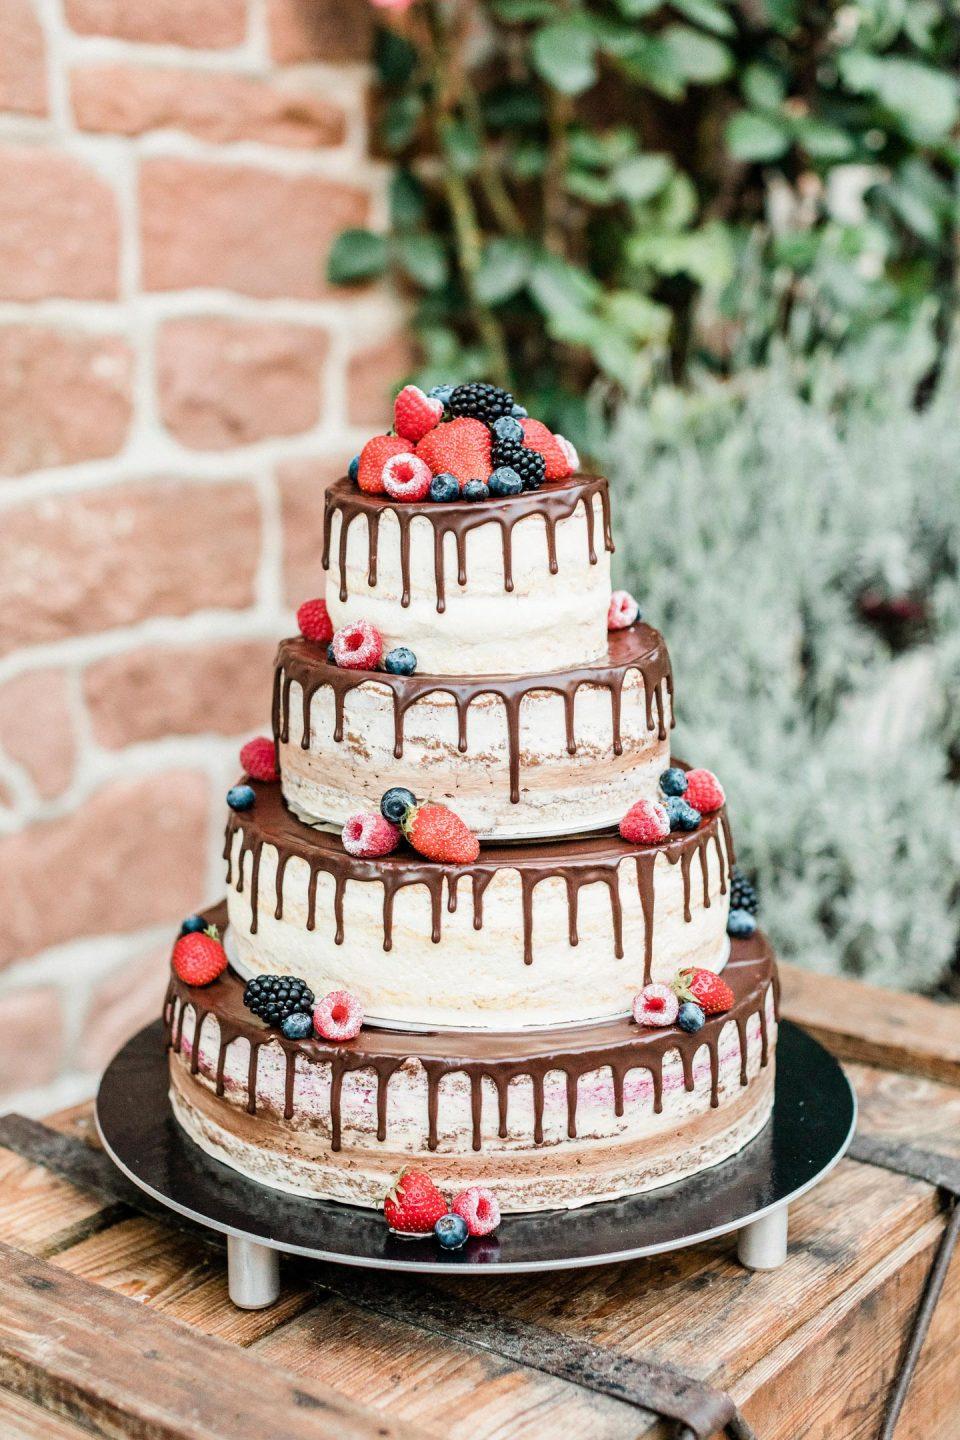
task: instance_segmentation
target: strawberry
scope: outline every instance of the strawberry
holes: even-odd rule
[[[401,1234],[418,1235],[431,1233],[438,1219],[448,1213],[448,1206],[443,1196],[429,1176],[424,1172],[410,1167],[400,1173],[384,1200],[384,1215],[391,1229]]]
[[[482,1186],[471,1186],[456,1197],[451,1207],[452,1211],[465,1221],[469,1236],[474,1237],[487,1235],[497,1228],[501,1218],[499,1204],[495,1195],[490,1189]]]
[[[735,1002],[735,996],[729,985],[718,975],[711,971],[700,968],[680,970],[673,986],[674,991],[680,1000],[686,1002],[693,1001],[708,1015],[721,1013],[730,1010]]]
[[[364,1013],[361,1003],[357,997],[346,991],[336,991],[324,996],[315,1006],[313,1012],[313,1027],[319,1037],[330,1041],[339,1042],[355,1039],[363,1025]]]
[[[633,805],[620,822],[619,828],[622,838],[634,844],[654,844],[667,837],[670,832],[670,823],[665,807],[658,802],[646,799],[642,799]]]
[[[219,941],[217,929],[211,926],[202,932],[192,932],[181,936],[173,946],[172,961],[174,970],[180,980],[191,986],[200,987],[208,985],[218,978],[227,967],[227,958],[225,950]]]
[[[411,384],[400,390],[394,402],[394,428],[398,436],[415,444],[436,427],[442,418],[444,408],[441,400],[427,395],[418,387]]]
[[[640,610],[638,602],[630,593],[623,590],[617,590],[612,592],[608,609],[607,622],[608,632],[628,628],[634,624],[640,617]]]
[[[458,815],[443,804],[427,803],[409,809],[402,823],[403,832],[414,849],[429,859],[446,863],[471,864],[477,859],[479,852],[479,841]]]
[[[424,499],[429,492],[432,480],[432,473],[425,461],[414,453],[403,452],[388,459],[383,469],[383,482],[386,493],[395,500],[416,501]]]
[[[383,470],[386,463],[392,456],[409,450],[409,442],[395,435],[378,435],[367,441],[360,454],[357,476],[357,482],[361,490],[370,494],[384,494]]]
[[[361,619],[336,631],[332,643],[333,656],[337,667],[359,670],[376,669],[380,662],[383,648],[382,636],[367,620]]]
[[[279,778],[276,766],[275,742],[267,736],[259,736],[247,742],[241,749],[239,758],[244,771],[250,778],[265,782],[274,782]]]
[[[554,434],[540,421],[524,417],[520,422],[524,433],[524,446],[542,455],[545,461],[545,480],[553,480],[567,478],[571,473],[571,465],[567,453]]]
[[[362,858],[374,858],[392,853],[400,842],[400,828],[386,819],[381,812],[359,812],[344,823],[341,836],[343,847],[349,854]]]
[[[416,454],[428,464],[433,475],[448,473],[454,475],[462,487],[470,479],[487,480],[492,471],[490,430],[482,421],[468,417],[459,417],[437,427],[426,435],[416,447]]]
[[[721,808],[725,802],[725,793],[721,784],[713,773],[705,769],[693,769],[686,772],[687,787],[684,798],[697,810],[702,813],[711,813]]]
[[[333,627],[324,599],[316,598],[303,602],[297,612],[297,623],[303,637],[321,644],[328,644],[333,636]]]

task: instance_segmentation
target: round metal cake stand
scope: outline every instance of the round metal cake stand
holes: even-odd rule
[[[378,1211],[296,1196],[258,1184],[205,1155],[178,1127],[169,1104],[167,1061],[158,1021],[131,1039],[110,1064],[101,1082],[96,1109],[97,1126],[108,1155],[133,1183],[176,1213],[227,1235],[229,1295],[236,1306],[262,1309],[278,1297],[280,1251],[331,1262],[420,1273],[539,1272],[616,1262],[667,1252],[737,1231],[739,1260],[750,1269],[773,1269],[787,1258],[788,1206],[824,1177],[842,1157],[853,1136],[857,1103],[848,1080],[834,1058],[800,1028],[783,1021],[778,1037],[775,1103],[771,1120],[751,1143],[731,1159],[686,1180],[637,1196],[574,1209],[505,1216],[495,1236],[470,1240],[460,1252],[441,1251],[431,1236],[412,1239],[392,1235]]]

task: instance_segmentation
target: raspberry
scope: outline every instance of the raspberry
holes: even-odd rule
[[[631,594],[623,590],[617,590],[612,593],[608,609],[607,622],[608,631],[615,631],[631,627],[640,617],[640,611],[639,604]]]
[[[438,1188],[425,1172],[411,1168],[402,1170],[384,1200],[384,1215],[391,1229],[402,1234],[428,1234],[432,1232],[437,1221],[448,1212],[447,1203]]]
[[[326,644],[333,638],[333,626],[328,613],[326,602],[322,599],[316,598],[305,601],[297,610],[297,621],[300,632],[304,637],[317,643]]]
[[[341,837],[344,849],[350,854],[362,858],[372,858],[389,854],[395,850],[401,838],[400,828],[385,819],[379,812],[361,812],[349,818],[344,824]]]
[[[670,832],[670,822],[665,807],[656,801],[642,799],[633,805],[620,822],[620,835],[629,842],[636,844],[654,844],[667,837]]]
[[[383,483],[386,493],[393,499],[405,501],[418,501],[426,498],[432,482],[432,473],[427,463],[412,452],[403,452],[390,458],[383,467]]]
[[[383,471],[386,461],[393,456],[409,450],[409,442],[393,435],[380,435],[372,438],[365,444],[360,454],[357,478],[358,487],[367,494],[384,494]]]
[[[501,1218],[499,1205],[496,1197],[492,1191],[483,1186],[472,1186],[459,1194],[453,1202],[451,1209],[465,1221],[470,1237],[486,1236],[498,1227]]]
[[[580,457],[574,445],[561,434],[555,433],[555,439],[565,455],[569,469],[571,475],[580,469]]]
[[[316,1003],[313,1013],[314,1029],[319,1037],[331,1041],[340,1042],[355,1039],[362,1027],[364,1015],[362,1005],[357,997],[346,991],[336,991],[329,994]]]
[[[647,985],[635,996],[633,1004],[633,1015],[637,1024],[646,1027],[664,1027],[673,1024],[677,1018],[680,1006],[679,998],[670,987],[661,983],[652,983]]]
[[[430,468],[433,475],[452,474],[462,486],[470,479],[487,480],[492,471],[490,430],[481,421],[470,418],[458,418],[437,427],[417,444],[416,453]]]
[[[359,620],[340,629],[333,636],[332,647],[335,662],[338,667],[357,670],[375,669],[380,661],[383,648],[382,636],[367,620]]]
[[[698,1005],[706,1015],[722,1013],[731,1009],[735,1002],[735,997],[731,988],[720,976],[709,970],[699,968],[680,970],[674,985],[675,994],[683,1002],[692,1002]]]
[[[190,932],[180,937],[173,946],[172,959],[173,968],[179,979],[189,986],[200,987],[209,985],[227,969],[227,956],[213,926],[202,932]]]
[[[722,786],[714,774],[707,769],[695,769],[687,771],[687,788],[684,797],[688,803],[701,813],[711,813],[721,808],[725,802],[725,794]]]
[[[394,404],[394,426],[396,434],[414,445],[439,423],[443,416],[444,408],[442,400],[427,395],[415,385],[406,385],[397,395]]]
[[[548,427],[538,420],[525,418],[520,421],[524,436],[524,444],[526,448],[542,455],[545,463],[545,480],[565,479],[571,472],[569,461],[564,450]]]
[[[279,778],[276,766],[275,742],[267,736],[259,736],[250,740],[241,748],[239,758],[244,771],[250,778],[265,782],[274,782]]]
[[[410,809],[404,818],[402,826],[404,834],[414,849],[429,859],[447,863],[470,864],[478,858],[479,842],[460,817],[443,804],[427,803]]]

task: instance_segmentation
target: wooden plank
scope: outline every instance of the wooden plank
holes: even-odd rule
[[[279,1435],[290,1440],[412,1440],[429,1432],[370,1410],[306,1376],[294,1377],[243,1350],[170,1320],[133,1301],[87,1283],[8,1246],[0,1245],[0,1385],[59,1414],[84,1422],[99,1435],[137,1440],[262,1440]]]
[[[9,1391],[0,1389],[0,1434],[7,1440],[90,1440],[90,1431],[75,1424],[63,1417],[55,1415],[35,1403]]]
[[[76,1139],[82,1140],[96,1149],[102,1149],[94,1118],[93,1101],[86,1101],[45,1116],[43,1122],[45,1127]]]
[[[36,1255],[49,1256],[130,1213],[125,1205],[87,1193],[67,1181],[5,1149],[0,1149],[0,1240]]]
[[[901,1076],[889,1071],[849,1062],[845,1067],[857,1093],[859,1109],[858,1132],[900,1141],[960,1159],[960,1090],[940,1082],[915,1076]]]
[[[790,965],[780,965],[783,1015],[803,1026],[837,1056],[909,1074],[923,1076],[960,1087],[960,1005],[940,1004],[919,996],[869,986],[855,980],[812,973]]]

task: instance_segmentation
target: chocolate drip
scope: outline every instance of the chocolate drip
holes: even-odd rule
[[[402,758],[405,740],[405,718],[409,710],[429,695],[440,692],[452,697],[457,711],[459,752],[467,752],[467,716],[469,707],[484,695],[494,696],[503,704],[507,727],[511,803],[519,803],[521,759],[520,718],[522,704],[530,693],[545,691],[561,696],[564,707],[566,748],[569,754],[577,754],[575,703],[581,687],[605,689],[610,696],[612,752],[619,757],[623,752],[621,729],[623,688],[630,672],[639,672],[644,686],[646,725],[663,742],[667,734],[664,689],[672,698],[672,672],[666,648],[660,634],[644,623],[611,635],[606,657],[581,667],[536,675],[457,677],[421,675],[397,676],[385,672],[349,671],[328,663],[323,646],[298,638],[286,639],[279,647],[276,664],[273,719],[276,746],[289,743],[291,686],[295,684],[300,688],[302,709],[301,749],[310,750],[313,700],[319,689],[330,688],[334,699],[334,742],[343,742],[346,696],[364,684],[381,684],[391,692],[394,720],[394,757]]]
[[[767,941],[759,933],[747,940],[734,942],[725,977],[734,990],[735,1003],[729,1012],[709,1017],[701,1031],[691,1035],[675,1027],[646,1031],[627,1019],[553,1032],[443,1032],[421,1035],[365,1028],[358,1039],[338,1046],[315,1038],[291,1042],[242,1007],[243,982],[229,971],[210,987],[191,989],[173,975],[164,1009],[166,1045],[180,1052],[185,1011],[193,1008],[196,1021],[189,1069],[199,1072],[200,1030],[211,1013],[218,1021],[220,1038],[215,1070],[217,1095],[224,1094],[224,1058],[229,1045],[242,1036],[250,1045],[245,1102],[248,1113],[257,1114],[257,1080],[261,1048],[268,1043],[282,1047],[285,1061],[284,1118],[290,1120],[295,1112],[294,1080],[297,1063],[330,1066],[330,1141],[333,1151],[341,1147],[343,1082],[348,1073],[370,1070],[376,1079],[377,1142],[386,1141],[388,1088],[391,1077],[407,1062],[420,1062],[426,1078],[428,1147],[432,1152],[439,1144],[439,1101],[441,1084],[448,1075],[464,1074],[470,1087],[472,1149],[482,1149],[483,1081],[489,1079],[497,1095],[498,1135],[507,1139],[510,1084],[527,1078],[532,1086],[535,1144],[544,1143],[544,1086],[547,1075],[555,1071],[565,1076],[568,1136],[576,1138],[580,1079],[594,1072],[610,1070],[616,1116],[623,1116],[625,1079],[632,1070],[647,1069],[652,1082],[654,1114],[663,1111],[663,1063],[668,1053],[678,1051],[686,1091],[694,1090],[694,1062],[705,1046],[710,1064],[710,1102],[714,1108],[719,1104],[719,1041],[728,1021],[736,1026],[740,1055],[740,1085],[748,1084],[748,1025],[754,1014],[759,1017],[762,1067],[769,1063],[767,1003],[772,992],[775,1015],[779,1004],[776,970]]]
[[[376,587],[380,521],[385,510],[393,513],[400,531],[401,607],[409,607],[411,588],[410,538],[413,519],[420,518],[433,526],[436,611],[443,613],[446,607],[445,539],[452,534],[456,545],[458,585],[467,584],[466,534],[490,523],[500,526],[505,591],[513,591],[513,532],[518,522],[535,515],[544,520],[549,571],[557,574],[556,529],[584,504],[589,564],[597,564],[594,501],[599,496],[601,504],[604,549],[614,551],[610,518],[609,492],[605,478],[576,476],[564,481],[550,482],[539,490],[501,501],[488,501],[481,505],[461,500],[439,505],[426,502],[395,503],[388,497],[365,494],[346,478],[335,483],[326,490],[322,565],[329,570],[334,513],[340,516],[338,558],[340,600],[345,603],[348,595],[346,563],[349,529],[360,514],[366,517],[368,534],[368,585]]]

